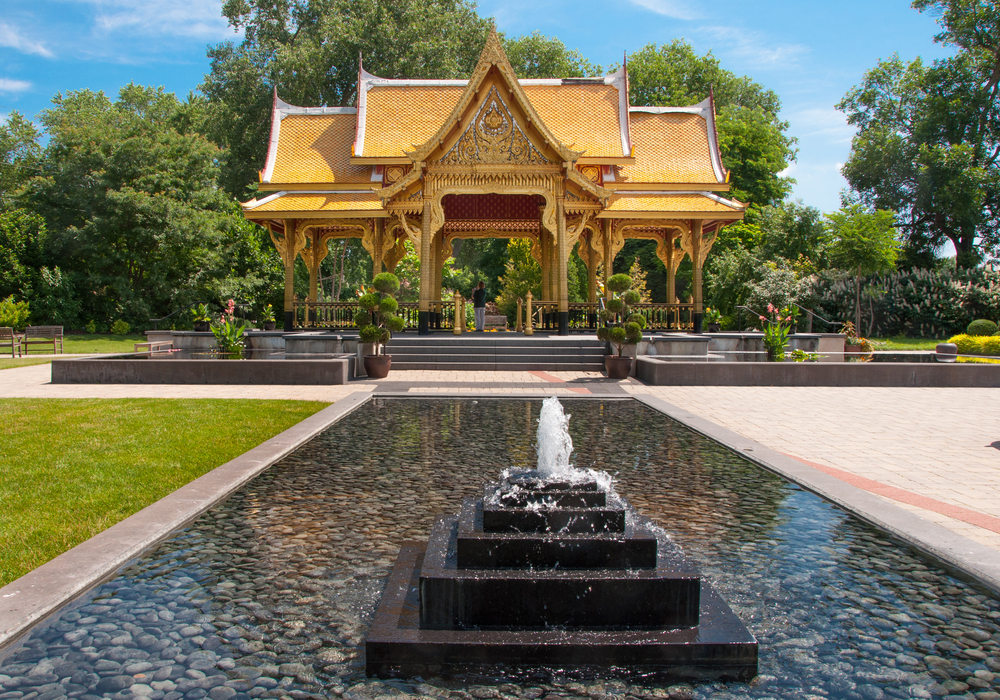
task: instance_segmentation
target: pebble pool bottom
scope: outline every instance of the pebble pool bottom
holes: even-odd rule
[[[631,700],[635,698],[840,698],[870,700],[899,697],[1000,699],[1000,602],[889,536],[633,400],[565,400],[578,466],[605,469],[617,475],[618,489],[637,509],[662,525],[694,560],[760,641],[761,675],[751,684],[657,685],[643,681],[501,678],[489,683],[434,678],[384,682],[364,677],[364,643],[367,629],[401,541],[426,538],[435,515],[458,512],[462,497],[474,496],[506,466],[532,466],[540,401],[374,399],[269,469],[249,485],[39,627],[0,663],[0,700],[115,697],[181,700],[343,696],[347,700],[393,700],[407,697]]]

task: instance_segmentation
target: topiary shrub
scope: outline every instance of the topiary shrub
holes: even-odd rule
[[[127,322],[121,319],[115,321],[111,328],[111,333],[115,335],[127,335],[131,329],[131,325]]]
[[[640,293],[632,288],[633,280],[628,274],[616,274],[608,279],[607,290],[610,295],[606,300],[601,318],[607,325],[598,329],[598,338],[613,345],[617,350],[617,356],[621,358],[625,345],[635,345],[642,340],[642,330],[646,324],[645,316],[631,311],[630,307],[640,302]]]
[[[401,332],[405,323],[403,318],[394,314],[399,307],[394,295],[399,289],[400,285],[398,278],[391,273],[381,273],[373,279],[372,284],[374,291],[368,292],[359,299],[360,309],[355,316],[355,324],[359,329],[359,333],[362,343],[375,344],[375,355],[384,354],[384,346],[391,338],[391,334]]]
[[[971,322],[968,326],[966,332],[968,335],[975,336],[990,336],[995,334],[999,331],[997,324],[987,319],[978,319]]]

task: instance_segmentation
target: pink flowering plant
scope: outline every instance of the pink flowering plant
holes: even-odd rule
[[[759,318],[762,323],[762,329],[764,333],[764,344],[767,350],[767,361],[784,361],[784,350],[793,322],[793,315],[787,307],[779,311],[773,304],[769,303],[767,307],[768,316],[762,315]]]
[[[237,323],[234,316],[235,312],[235,300],[230,299],[217,324],[213,323],[211,329],[216,339],[220,353],[231,356],[239,356],[244,348],[244,341],[245,323]]]

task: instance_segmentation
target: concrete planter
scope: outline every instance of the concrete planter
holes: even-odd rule
[[[628,377],[632,366],[632,357],[621,357],[610,355],[605,358],[605,366],[607,375],[609,379],[624,379]]]
[[[392,355],[366,355],[364,358],[364,367],[369,378],[374,379],[386,378],[391,368]]]

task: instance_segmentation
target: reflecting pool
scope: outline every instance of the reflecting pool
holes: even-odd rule
[[[352,413],[73,606],[56,615],[0,664],[0,700],[54,700],[61,697],[147,697],[153,700],[342,697],[352,700],[384,700],[416,694],[451,698],[730,698],[833,698],[866,699],[945,696],[997,700],[1000,693],[1000,602],[876,529],[633,400],[565,400],[577,465],[616,473],[618,491],[670,533],[759,639],[761,675],[753,683],[658,687],[640,681],[580,681],[572,678],[498,679],[491,683],[436,679],[384,682],[364,678],[365,634],[401,541],[426,539],[435,515],[458,512],[463,497],[475,496],[507,466],[532,467],[540,400],[374,400]]]

